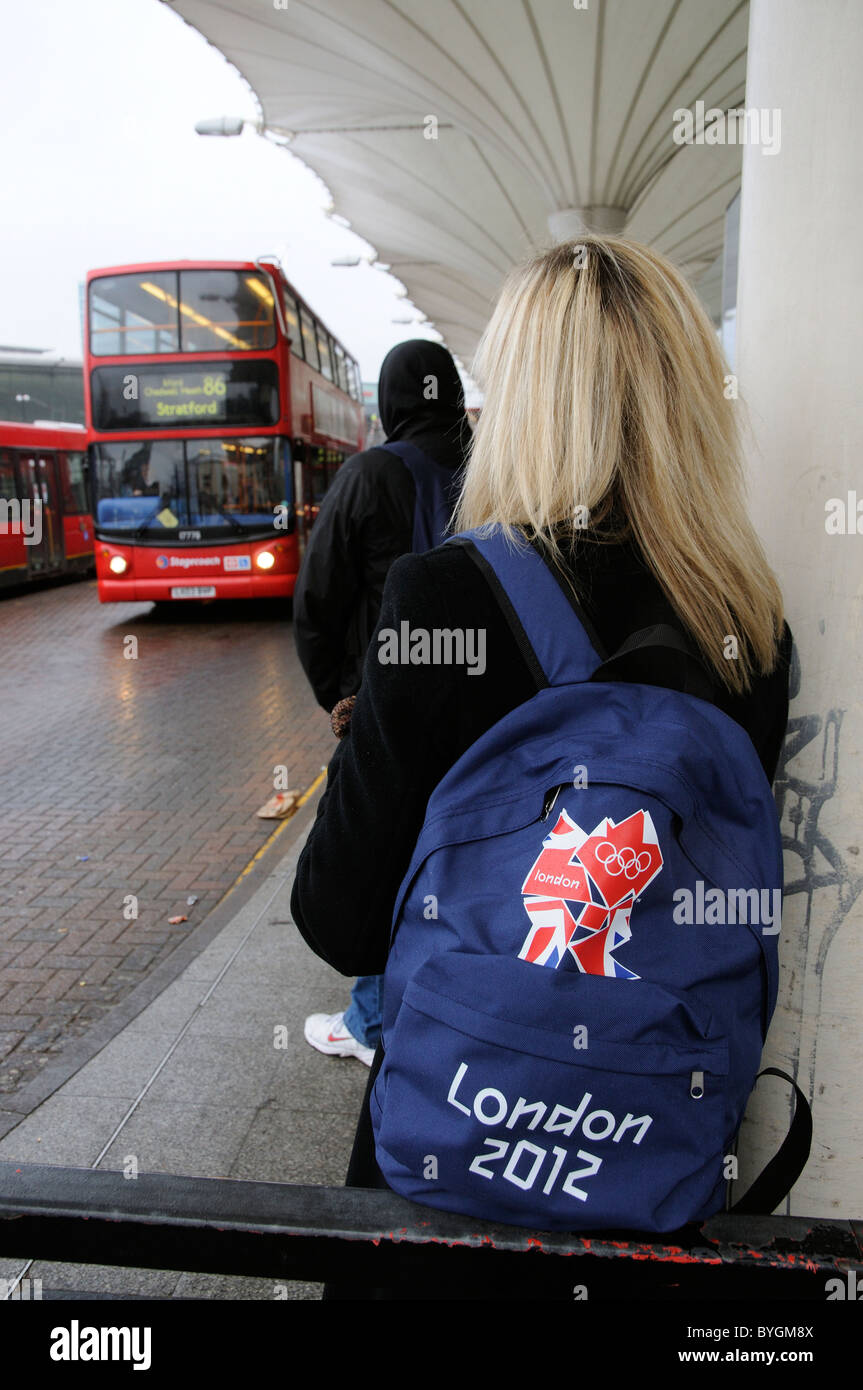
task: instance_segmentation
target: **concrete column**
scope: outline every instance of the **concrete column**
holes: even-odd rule
[[[750,143],[743,152],[737,345],[740,391],[751,421],[750,473],[753,517],[781,581],[799,655],[800,675],[777,785],[786,848],[779,1001],[764,1059],[794,1072],[813,1105],[815,1135],[811,1162],[785,1210],[804,1216],[859,1217],[863,1214],[863,825],[863,504],[863,394],[863,307],[860,228],[863,210],[859,91],[863,60],[863,8],[856,0],[751,0],[746,107],[781,112],[781,146],[773,155]],[[759,1083],[743,1129],[741,1179],[764,1164],[787,1125],[789,1108],[782,1083],[768,1077]]]

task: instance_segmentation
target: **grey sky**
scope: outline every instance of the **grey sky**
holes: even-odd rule
[[[193,131],[197,119],[221,115],[256,116],[255,104],[246,83],[215,49],[158,0],[0,0],[0,166],[3,190],[0,217],[0,343],[55,348],[69,355],[80,355],[79,288],[87,269],[153,259],[250,258],[265,251],[278,254],[290,279],[360,362],[363,379],[374,379],[385,351],[406,337],[431,335],[418,326],[392,324],[393,317],[421,316],[403,297],[394,278],[370,267],[335,269],[330,260],[371,249],[323,213],[328,200],[323,184],[290,155],[250,131],[235,139],[202,138]]]

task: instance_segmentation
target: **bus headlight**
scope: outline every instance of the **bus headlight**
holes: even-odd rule
[[[263,570],[269,570],[275,565],[275,556],[270,550],[262,550],[255,556],[255,563],[257,567]]]
[[[120,555],[113,555],[109,561],[109,568],[111,572],[117,575],[121,575],[126,572],[128,565],[127,559]]]

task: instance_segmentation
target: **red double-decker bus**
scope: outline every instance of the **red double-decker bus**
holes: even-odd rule
[[[0,588],[23,585],[35,580],[91,571],[93,566],[93,527],[88,511],[85,476],[86,460],[86,434],[83,426],[45,421],[26,423],[0,421]]]
[[[88,273],[85,345],[85,403],[90,442],[90,472],[99,596],[102,602],[292,596],[305,534],[338,467],[363,441],[362,390],[356,363],[294,291],[275,259],[261,258],[254,262],[178,262],[116,267]]]

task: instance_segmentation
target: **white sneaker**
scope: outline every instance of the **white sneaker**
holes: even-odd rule
[[[322,1013],[314,1014],[306,1018],[304,1026],[304,1035],[308,1043],[322,1053],[339,1056],[355,1056],[367,1066],[371,1067],[375,1050],[362,1044],[344,1025],[344,1011],[333,1015],[327,1015]]]

